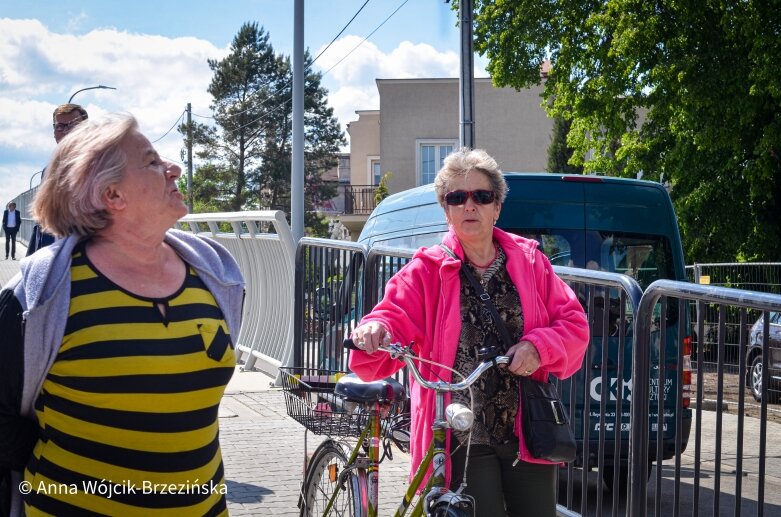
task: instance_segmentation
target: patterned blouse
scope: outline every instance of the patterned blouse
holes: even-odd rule
[[[514,423],[518,406],[519,388],[517,378],[503,368],[493,368],[484,374],[472,387],[475,422],[472,432],[472,444],[497,445],[506,443],[514,438]],[[497,346],[500,351],[505,351],[501,333],[495,326],[490,313],[474,291],[462,270],[460,276],[461,283],[460,296],[462,327],[454,367],[457,371],[466,376],[473,371],[480,361],[476,357],[477,349],[484,346]],[[518,342],[523,333],[523,316],[519,294],[505,267],[507,259],[503,250],[499,248],[497,257],[481,276],[471,264],[467,265],[489,295],[506,326],[513,344]],[[469,406],[469,390],[453,393],[452,401]],[[459,443],[466,444],[468,432],[453,432]]]

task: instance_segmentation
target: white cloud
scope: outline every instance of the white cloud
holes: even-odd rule
[[[83,35],[53,33],[37,20],[0,19],[0,112],[4,113],[0,121],[0,204],[27,189],[30,175],[45,164],[54,146],[51,124],[52,110],[79,89],[100,84],[112,86],[117,90],[92,90],[79,93],[73,101],[82,104],[93,118],[113,112],[130,112],[136,116],[143,132],[152,140],[159,138],[171,127],[190,101],[193,112],[208,115],[211,97],[206,91],[212,75],[206,60],[222,58],[226,52],[207,41],[189,37],[175,38],[131,33],[110,29],[95,30]],[[164,156],[178,160],[182,137],[174,130],[156,145]]]
[[[315,64],[325,74],[323,82],[329,90],[329,101],[343,128],[349,122],[357,119],[356,110],[379,109],[379,96],[375,82],[377,78],[425,78],[458,77],[460,72],[460,64],[459,53],[452,51],[439,51],[427,44],[404,41],[388,53],[383,52],[369,41],[362,42],[363,38],[350,35],[337,40]],[[486,77],[484,60],[476,59],[475,77]],[[322,47],[315,54],[321,53]]]
[[[87,15],[83,10],[77,14],[71,15],[67,22],[66,26],[68,32],[74,32],[79,30],[88,19]]]
[[[0,17],[0,114],[0,205],[27,189],[31,175],[45,165],[54,146],[51,125],[51,112],[79,89],[100,84],[111,86],[117,90],[90,90],[79,93],[74,101],[83,105],[93,118],[113,112],[130,112],[136,116],[143,131],[153,142],[168,131],[190,102],[194,114],[210,116],[211,97],[206,91],[212,76],[206,59],[221,59],[228,50],[218,48],[208,41],[192,37],[169,38],[164,36],[140,34],[105,28],[79,35],[53,32],[37,20],[14,20]],[[356,118],[355,110],[379,109],[379,98],[375,81],[379,78],[457,77],[459,72],[458,52],[440,51],[429,45],[404,41],[390,52],[384,52],[371,42],[356,36],[345,36],[334,43],[315,65],[322,73],[332,68],[324,77],[323,83],[329,91],[329,102],[343,127]],[[163,156],[179,161],[182,137],[174,130],[156,145]],[[85,19],[82,14],[71,14],[70,25],[75,26]]]
[[[357,119],[359,117],[354,113],[358,110],[373,109],[379,109],[379,95],[375,87],[373,93],[370,89],[348,86],[344,86],[329,94],[329,104],[334,110],[335,116],[337,117],[344,128],[346,124]]]

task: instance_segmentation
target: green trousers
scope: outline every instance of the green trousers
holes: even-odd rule
[[[519,450],[518,440],[510,443],[498,446],[474,445],[470,448],[467,477],[467,487],[464,492],[475,499],[475,516],[484,517],[556,517],[556,475],[557,465],[537,464],[519,461],[513,466]],[[462,446],[455,451],[451,457],[452,479],[450,489],[455,490],[460,486],[463,475],[466,447]]]

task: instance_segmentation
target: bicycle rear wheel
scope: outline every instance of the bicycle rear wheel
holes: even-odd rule
[[[345,469],[347,462],[347,456],[343,448],[339,443],[332,440],[326,440],[316,449],[308,466],[302,491],[300,503],[301,517],[319,517],[323,516],[327,506],[335,491],[339,488],[339,492],[328,514],[329,516],[366,517],[367,513],[366,488],[366,473],[358,470],[348,473],[344,487],[338,488],[338,482],[339,476]]]

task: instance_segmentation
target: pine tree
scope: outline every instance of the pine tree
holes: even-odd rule
[[[214,74],[208,90],[213,97],[214,127],[193,122],[193,144],[201,164],[196,167],[193,181],[194,205],[224,210],[265,209],[282,209],[289,215],[291,157],[292,147],[292,74],[289,57],[275,54],[266,31],[256,23],[245,23],[234,38],[228,55],[221,60],[208,60]],[[321,235],[327,231],[327,224],[311,209],[318,203],[335,195],[334,187],[322,181],[322,173],[337,164],[336,154],[345,142],[339,125],[327,103],[327,91],[320,84],[321,74],[311,72],[312,59],[307,52],[305,56],[305,101],[305,224],[311,234]],[[179,130],[185,135],[188,128],[183,125]]]

